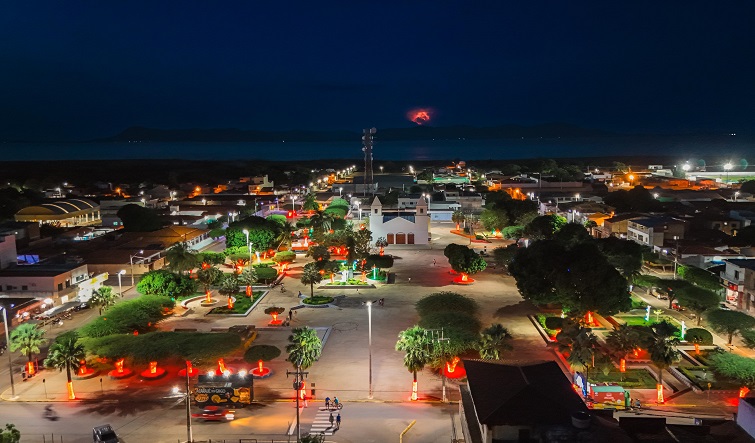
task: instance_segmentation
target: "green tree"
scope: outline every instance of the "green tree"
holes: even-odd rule
[[[10,335],[10,351],[18,351],[27,356],[29,362],[32,362],[34,354],[38,354],[40,352],[40,348],[46,341],[44,337],[46,331],[36,325],[28,323],[23,323],[14,329]]]
[[[4,429],[0,429],[0,443],[20,443],[21,434],[20,430],[17,429],[14,424],[6,424]]]
[[[556,215],[543,215],[535,218],[528,224],[525,226],[524,233],[533,240],[546,239],[550,239],[554,237],[555,233],[568,223],[567,222],[566,218]]]
[[[205,293],[209,293],[210,287],[218,283],[223,274],[224,273],[217,268],[212,266],[208,268],[201,269],[196,273],[198,282],[202,285]]]
[[[303,267],[303,271],[301,277],[301,283],[305,285],[309,285],[311,291],[310,296],[314,296],[314,284],[319,284],[322,280],[323,276],[322,275],[314,263],[308,263]]]
[[[508,330],[500,324],[494,324],[482,331],[478,348],[480,354],[480,358],[487,360],[499,360],[504,351],[513,349],[510,343],[512,336]]]
[[[199,263],[209,265],[221,265],[225,263],[226,257],[224,253],[212,252],[202,252],[197,254],[197,258]]]
[[[322,443],[326,440],[324,440],[324,435],[316,434],[305,434],[299,439],[299,443]]]
[[[102,315],[103,310],[105,310],[109,307],[115,304],[116,300],[115,294],[112,292],[112,288],[108,286],[103,286],[93,292],[89,302],[94,306],[97,306],[99,310],[99,315]]]
[[[677,268],[677,273],[681,278],[694,285],[699,286],[710,291],[717,292],[721,290],[721,286],[719,277],[709,271],[692,266],[684,265],[679,265]]]
[[[598,247],[611,265],[618,269],[625,278],[631,279],[639,275],[642,265],[643,247],[634,241],[622,239],[615,237],[610,237],[595,240]]]
[[[247,247],[247,238],[243,231],[247,230],[249,234],[249,242],[253,245],[252,249],[256,251],[265,251],[275,246],[275,239],[278,237],[281,227],[277,222],[256,216],[252,216],[230,224],[226,232],[226,248]]]
[[[367,256],[365,263],[365,269],[372,269],[373,266],[379,269],[391,268],[394,264],[394,257],[375,254]]]
[[[593,365],[593,359],[595,355],[597,346],[597,339],[590,328],[582,327],[578,322],[572,321],[565,321],[562,330],[557,334],[556,338],[560,350],[568,354],[566,360],[574,367],[581,367],[586,370]]]
[[[626,359],[628,355],[632,353],[641,346],[641,337],[639,332],[634,328],[625,324],[614,328],[614,330],[610,332],[606,338],[606,343],[609,349],[620,359]]]
[[[386,238],[384,237],[380,237],[376,240],[375,245],[378,249],[379,247],[380,254],[381,256],[384,252],[384,248],[388,246],[389,245]]]
[[[314,245],[309,247],[306,256],[311,257],[316,261],[328,261],[331,256],[328,247],[323,245]]]
[[[286,359],[296,367],[303,369],[307,369],[313,365],[315,361],[319,359],[322,348],[322,343],[315,330],[308,327],[303,327],[299,328],[294,328],[288,339],[290,344],[285,348],[290,356]]]
[[[158,230],[163,227],[163,223],[155,210],[135,204],[128,204],[121,207],[117,212],[117,216],[122,220],[123,224],[124,230],[132,232],[149,232]]]
[[[72,381],[71,370],[78,370],[81,362],[86,356],[84,346],[80,343],[76,334],[70,334],[55,342],[50,348],[48,356],[44,362],[45,366],[57,369],[61,371],[66,370],[69,399],[75,399]]]
[[[678,291],[676,297],[680,304],[695,313],[697,317],[697,321],[696,325],[700,326],[702,317],[704,313],[719,306],[720,300],[719,296],[713,292],[696,286],[690,286]]]
[[[483,271],[487,266],[487,262],[478,254],[474,250],[462,245],[452,244],[446,246],[444,250],[444,254],[448,259],[453,270],[459,273],[471,275]]]
[[[353,238],[353,259],[362,259],[366,258],[369,254],[371,249],[371,244],[372,232],[368,229],[364,228],[364,229],[361,228],[353,231],[350,231]]]
[[[253,284],[257,281],[257,277],[255,268],[251,267],[246,267],[248,268],[243,269],[239,277],[239,282],[246,286],[246,294],[250,296],[252,293],[251,288]]]
[[[713,329],[717,332],[727,334],[728,338],[728,344],[732,345],[733,336],[738,332],[749,330],[755,327],[755,319],[743,312],[730,310],[716,309],[707,313],[707,319]]]
[[[196,281],[186,276],[178,275],[166,270],[155,270],[150,271],[143,275],[137,286],[137,291],[142,294],[149,295],[157,295],[171,297],[178,297],[188,295],[196,291]]]
[[[709,356],[710,364],[713,370],[719,375],[736,380],[740,383],[751,388],[755,387],[755,359],[750,358],[727,352],[719,352]]]
[[[278,250],[284,246],[290,248],[292,244],[293,232],[295,228],[292,223],[287,220],[281,224],[279,233],[275,240],[277,247],[274,249]]]
[[[659,327],[659,323],[652,327],[652,333],[647,340],[647,348],[652,362],[658,369],[658,384],[662,386],[663,371],[669,368],[675,362],[679,360],[679,352],[675,349],[679,342],[678,338],[669,332],[668,328]]]
[[[296,253],[293,251],[281,251],[276,253],[272,259],[273,262],[279,264],[285,264],[292,263],[296,257]]]
[[[317,202],[315,193],[308,193],[305,197],[302,206],[302,210],[307,211],[315,211],[319,209],[319,205]]]
[[[560,228],[554,235],[554,239],[564,245],[568,250],[583,243],[591,242],[592,238],[585,228],[585,227],[577,223],[568,223]]]
[[[452,218],[451,216],[452,222],[456,224],[456,229],[459,230],[461,224],[465,223],[466,217],[462,210],[457,210],[452,213]]]
[[[432,348],[432,344],[429,338],[428,331],[418,326],[414,326],[399,333],[399,337],[395,349],[404,352],[404,364],[408,371],[412,373],[413,377],[413,399],[416,399],[417,376],[417,372],[422,370],[433,358]]]
[[[187,243],[183,242],[174,245],[166,251],[166,261],[168,262],[167,269],[182,274],[195,268],[200,264],[200,259]]]
[[[240,284],[238,276],[235,274],[224,274],[220,280],[220,287],[218,291],[220,294],[230,298],[238,293]]]
[[[488,231],[500,231],[509,224],[509,220],[507,215],[505,211],[496,209],[484,209],[480,216],[480,220],[483,225],[484,229]]]
[[[507,269],[509,264],[511,263],[515,256],[519,246],[515,243],[507,246],[498,247],[493,250],[493,256],[497,264],[506,268]]]

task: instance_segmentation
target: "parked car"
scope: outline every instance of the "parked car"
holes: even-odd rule
[[[120,440],[112,428],[110,424],[98,426],[93,428],[93,443],[119,443]]]
[[[206,421],[229,421],[234,420],[235,416],[235,411],[226,408],[221,406],[210,405],[205,407],[201,413],[195,413],[191,416],[195,418],[200,418]]]

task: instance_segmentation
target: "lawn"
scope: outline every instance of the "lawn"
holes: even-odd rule
[[[331,303],[335,300],[334,299],[333,297],[321,296],[313,296],[315,297],[310,297],[303,299],[303,303],[307,305],[322,305]]]
[[[644,309],[647,305],[645,302],[635,295],[633,293],[630,298],[631,300],[631,308],[632,310],[637,309]]]
[[[81,341],[90,353],[103,357],[116,359],[125,357],[129,357],[138,362],[144,362],[171,359],[184,359],[207,361],[220,357],[226,356],[236,351],[241,346],[241,337],[233,333],[177,332],[153,332],[136,335],[128,334],[119,334],[98,338],[85,338]]]
[[[594,383],[614,383],[626,388],[634,388],[639,389],[646,388],[650,389],[656,387],[656,380],[651,373],[644,369],[628,369],[623,375],[623,382],[622,379],[622,373],[615,369],[610,371],[607,375],[600,371],[590,371],[590,381]]]
[[[366,286],[370,284],[357,279],[348,279],[347,281],[343,282],[344,281],[340,281],[330,282],[326,283],[326,286],[344,286],[353,285]]]
[[[236,296],[236,300],[232,309],[228,309],[227,305],[214,308],[210,310],[209,314],[219,315],[236,314],[245,314],[257,299],[259,299],[266,291],[253,291],[252,297],[247,297],[245,294]],[[226,301],[226,297],[222,297],[224,303]]]
[[[704,366],[691,367],[689,366],[680,366],[678,369],[702,390],[708,390],[708,383],[710,383],[710,389],[717,390],[738,390],[742,384],[733,380],[716,375],[715,372]]]

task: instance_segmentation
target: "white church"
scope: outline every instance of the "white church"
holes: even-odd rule
[[[386,238],[389,245],[428,245],[430,240],[430,217],[428,213],[428,204],[424,198],[418,198],[415,208],[394,208],[383,210],[383,206],[377,195],[370,206],[369,223],[373,242],[382,237]]]

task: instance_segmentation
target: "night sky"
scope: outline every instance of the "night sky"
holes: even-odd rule
[[[755,2],[671,1],[596,2],[560,1],[312,1],[169,2],[165,1],[54,1],[5,1],[0,10],[0,140],[80,140],[112,135],[132,125],[168,128],[316,129],[321,130],[410,126],[406,113],[415,108],[430,109],[430,125],[485,124],[561,122],[621,132],[687,132],[700,131],[752,133],[755,113]]]

